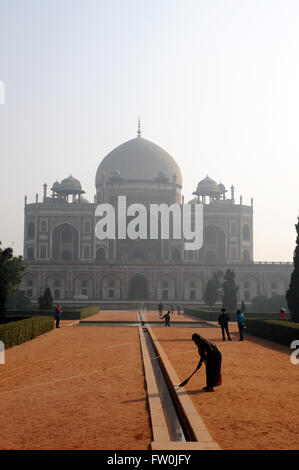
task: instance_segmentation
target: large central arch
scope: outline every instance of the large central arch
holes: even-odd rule
[[[68,261],[69,260],[75,260],[79,258],[79,238],[78,231],[71,225],[67,223],[64,223],[55,228],[53,232],[52,239],[52,259]]]
[[[132,300],[144,300],[148,299],[149,294],[148,283],[148,279],[144,276],[140,274],[138,274],[133,277],[130,280],[128,295],[128,298]]]
[[[204,228],[203,245],[204,257],[206,262],[214,264],[215,263],[221,263],[226,260],[225,247],[225,234],[224,230],[217,226],[210,224]]]

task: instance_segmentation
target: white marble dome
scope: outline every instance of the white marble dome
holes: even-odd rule
[[[160,147],[152,142],[141,137],[137,137],[122,144],[113,150],[103,159],[98,168],[96,176],[96,187],[100,185],[103,180],[103,176],[107,179],[114,177],[116,172],[120,175],[123,180],[134,181],[155,181],[159,173],[163,172],[168,179],[169,177],[169,182],[173,182],[173,176],[176,175],[176,184],[181,187],[182,185],[182,177],[180,169],[173,157]]]

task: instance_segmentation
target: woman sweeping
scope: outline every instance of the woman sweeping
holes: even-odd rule
[[[221,385],[222,381],[221,372],[221,366],[222,358],[221,353],[215,345],[199,335],[195,333],[192,335],[192,339],[198,348],[198,352],[201,358],[196,369],[193,374],[179,386],[185,385],[191,376],[201,367],[203,362],[205,363],[206,367],[206,377],[207,385],[202,389],[207,392],[214,392],[214,387]]]

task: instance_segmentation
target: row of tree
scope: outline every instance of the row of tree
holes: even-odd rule
[[[225,272],[222,284],[221,285],[221,280],[223,276],[223,271],[214,272],[210,280],[207,282],[204,295],[204,300],[207,305],[211,307],[219,300],[219,296],[221,293],[223,307],[227,310],[231,311],[236,310],[237,306],[237,293],[239,288],[236,284],[235,279],[235,274],[233,270],[229,269]],[[244,301],[242,304],[243,310],[245,309]]]
[[[216,303],[216,301],[222,300],[223,307],[230,311],[234,311],[237,307],[237,297],[238,287],[235,282],[235,273],[231,270],[227,270],[224,276],[223,282],[221,282],[223,275],[223,271],[214,272],[211,278],[207,283],[205,289],[204,300],[207,305],[211,307]],[[263,295],[258,295],[251,299],[251,307],[254,312],[278,312],[285,304],[287,298],[283,295],[277,295],[270,298]],[[246,308],[244,301],[241,302],[241,310],[245,312]]]

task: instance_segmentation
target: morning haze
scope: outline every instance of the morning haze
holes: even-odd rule
[[[0,104],[1,180],[1,239],[4,245],[14,246],[16,254],[23,253],[24,209],[24,195],[28,195],[28,202],[34,202],[36,192],[42,200],[43,183],[52,184],[71,175],[80,180],[89,200],[93,201],[95,190],[95,173],[101,161],[112,149],[136,136],[137,118],[141,115],[142,136],[159,145],[174,157],[183,175],[182,193],[189,202],[198,183],[208,176],[230,188],[234,184],[236,202],[242,194],[244,205],[254,204],[254,259],[264,261],[291,261],[295,242],[295,224],[298,212],[297,196],[298,150],[299,66],[298,62],[299,32],[297,25],[299,6],[297,1],[202,1],[198,0],[130,1],[31,1],[2,0],[0,8],[0,79],[5,85],[5,104]]]

